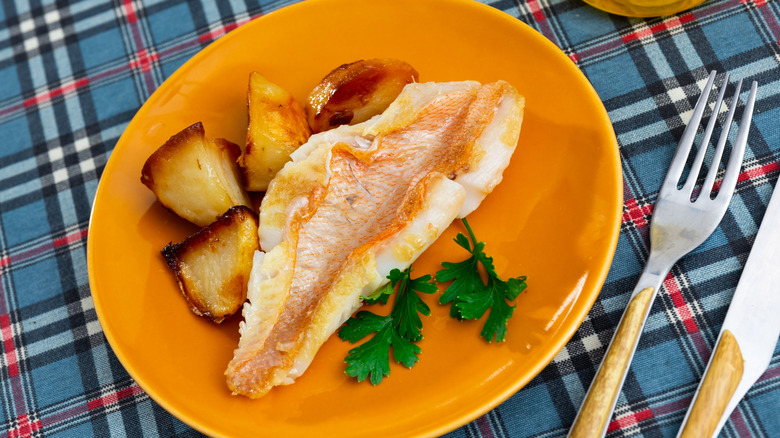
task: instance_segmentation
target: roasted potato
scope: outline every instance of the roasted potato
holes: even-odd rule
[[[229,208],[236,205],[252,205],[244,188],[240,170],[236,162],[241,152],[238,146],[224,139],[207,139],[202,124],[198,122],[173,136],[150,156],[143,167],[141,180],[155,195],[163,205],[181,217],[201,227],[208,225]]]
[[[248,279],[251,271],[254,252],[259,248],[257,231],[258,219],[254,212],[245,206],[235,206],[219,217],[213,223],[190,236],[182,242],[168,245],[162,250],[162,255],[175,274],[182,293],[193,312],[219,323],[237,311],[246,300]]]
[[[313,132],[322,132],[339,125],[360,123],[382,112],[394,101],[405,85],[418,80],[418,72],[408,63],[396,59],[386,58],[364,60],[342,65],[332,71],[313,89],[308,98],[306,109],[309,125]]]
[[[250,191],[265,191],[270,181],[289,159],[290,154],[307,141],[311,132],[307,123],[305,112],[301,104],[288,92],[256,72],[251,72],[249,80],[247,101],[249,120],[246,145],[239,160],[245,179],[245,188]]]

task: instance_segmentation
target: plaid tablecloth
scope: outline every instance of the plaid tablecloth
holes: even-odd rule
[[[85,248],[90,210],[101,173],[120,134],[141,105],[169,74],[203,47],[249,19],[284,6],[292,1],[235,0],[218,2],[169,0],[60,1],[44,0],[6,0],[0,3],[0,334],[0,431],[10,437],[31,436],[96,437],[115,436],[199,436],[151,400],[127,375],[102,335],[88,287]],[[674,267],[654,305],[607,436],[674,436],[701,377],[780,170],[780,4],[764,0],[710,0],[690,11],[661,19],[629,19],[600,12],[577,0],[501,0],[488,3],[527,23],[558,45],[590,80],[607,108],[618,137],[625,181],[623,223],[614,262],[605,285],[588,318],[563,351],[534,380],[494,411],[451,433],[451,437],[548,437],[564,435],[574,418],[648,254],[648,227],[659,184],[703,79],[712,68],[760,83],[753,126],[736,194],[720,227],[706,243]],[[780,437],[780,349],[767,370],[732,415],[721,435],[731,437]]]

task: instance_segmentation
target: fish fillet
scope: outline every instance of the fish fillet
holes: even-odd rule
[[[369,296],[386,281],[392,268],[405,269],[446,229],[454,218],[470,214],[499,182],[517,143],[525,101],[510,84],[502,81],[484,85],[471,81],[460,82],[409,84],[384,113],[358,125],[344,126],[312,136],[307,143],[301,146],[272,182],[261,204],[259,235],[262,252],[256,252],[238,345],[226,371],[228,387],[235,393],[254,398],[264,396],[273,386],[290,384],[307,369],[319,347],[362,305],[361,296]]]

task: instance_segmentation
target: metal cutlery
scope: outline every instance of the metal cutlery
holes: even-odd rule
[[[651,247],[648,259],[600,367],[569,432],[570,437],[600,437],[605,434],[614,408],[652,304],[663,281],[674,263],[704,242],[718,226],[731,200],[740,170],[752,117],[757,84],[753,83],[732,148],[722,181],[716,195],[711,195],[739,97],[742,81],[737,85],[715,149],[709,170],[699,192],[695,194],[696,184],[723,100],[728,81],[728,73],[724,78],[716,102],[685,183],[679,189],[679,184],[717,74],[714,70],[709,77],[679,143],[666,176],[662,184],[652,216],[650,236]]]
[[[780,332],[780,196],[775,188],[732,300],[712,355],[690,407],[683,421],[678,437],[685,438],[713,437],[717,435],[743,396],[766,370],[772,358]]]

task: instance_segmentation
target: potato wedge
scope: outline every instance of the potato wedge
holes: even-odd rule
[[[246,144],[239,160],[245,179],[245,188],[250,191],[265,191],[270,181],[289,159],[290,154],[307,141],[311,132],[307,123],[305,112],[301,104],[288,92],[256,72],[251,72],[249,80],[247,102],[249,121]]]
[[[332,71],[313,89],[308,98],[306,109],[309,125],[314,133],[324,131],[340,125],[360,123],[382,112],[393,102],[405,85],[417,80],[419,76],[418,72],[406,62],[389,58],[362,60],[342,65]]]
[[[240,170],[236,162],[241,152],[238,146],[224,139],[207,139],[202,124],[198,122],[173,136],[148,158],[142,170],[141,180],[155,195],[163,205],[181,217],[201,227],[208,225],[229,208],[236,205],[252,206],[248,196],[244,189]]]
[[[235,206],[219,217],[213,223],[190,236],[182,242],[168,245],[162,250],[162,255],[175,274],[182,294],[195,314],[206,317],[218,324],[241,308],[246,299],[248,282],[254,253],[259,247],[257,231],[258,219],[254,212],[245,206]]]

